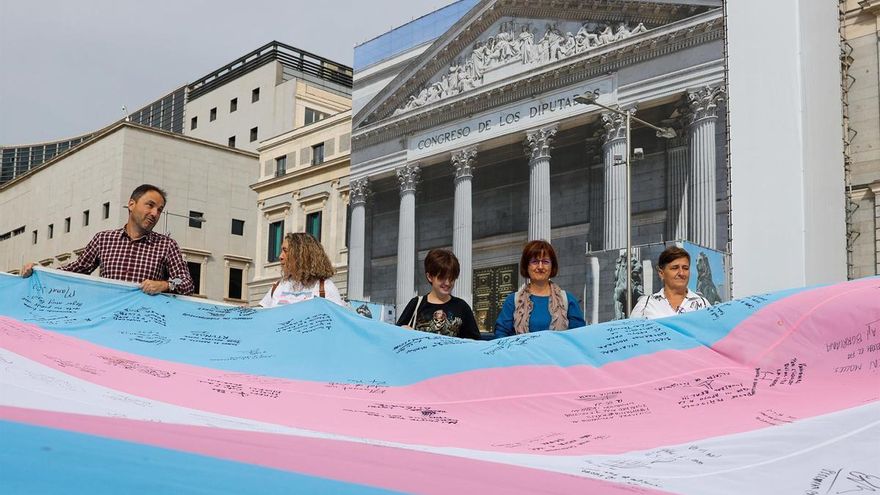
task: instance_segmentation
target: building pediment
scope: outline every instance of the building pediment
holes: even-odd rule
[[[497,87],[531,73],[536,73],[601,53],[605,56],[626,46],[640,48],[645,44],[656,47],[655,33],[663,27],[720,8],[720,1],[707,0],[679,1],[660,0],[626,1],[588,0],[572,1],[550,0],[483,0],[402,71],[357,114],[354,129],[362,128],[390,118],[421,114],[422,110],[455,102],[469,95]]]
[[[497,20],[487,32],[480,36],[476,42],[464,52],[458,55],[448,67],[436,74],[415,94],[411,94],[404,105],[394,110],[393,115],[398,115],[505,79],[582,53],[600,48],[648,31],[648,27],[643,22],[633,25],[624,21],[616,24],[589,21],[585,22],[512,17],[506,15]]]

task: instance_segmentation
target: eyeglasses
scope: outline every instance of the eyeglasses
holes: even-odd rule
[[[541,265],[552,266],[552,261],[549,259],[529,259],[529,264],[533,266]]]

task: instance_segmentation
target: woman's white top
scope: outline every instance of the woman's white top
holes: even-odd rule
[[[664,290],[662,288],[657,292],[648,296],[641,296],[632,311],[630,318],[653,319],[666,317],[700,310],[711,306],[708,300],[702,296],[689,290],[677,310],[673,309],[665,295]]]
[[[316,281],[311,287],[305,287],[300,283],[287,279],[279,283],[275,289],[273,295],[271,288],[260,302],[260,306],[267,308],[306,301],[320,296],[320,282]],[[325,298],[330,301],[344,307],[348,307],[342,299],[336,286],[331,280],[327,279],[324,283]]]

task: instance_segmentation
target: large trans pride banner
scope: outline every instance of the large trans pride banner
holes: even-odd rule
[[[880,278],[736,299],[701,312],[655,321],[622,320],[563,332],[543,332],[484,342],[454,339],[397,328],[320,300],[265,310],[216,305],[194,299],[144,295],[134,286],[39,269],[28,279],[0,275],[0,486],[2,493],[56,493],[623,494],[880,494]]]

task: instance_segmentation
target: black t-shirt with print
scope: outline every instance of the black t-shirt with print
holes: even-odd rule
[[[463,338],[480,339],[480,334],[472,311],[468,304],[463,300],[454,296],[444,304],[436,304],[428,302],[427,296],[424,296],[418,308],[418,314],[413,328],[422,331]],[[418,297],[411,299],[396,322],[398,326],[409,325],[414,311],[418,301]]]

